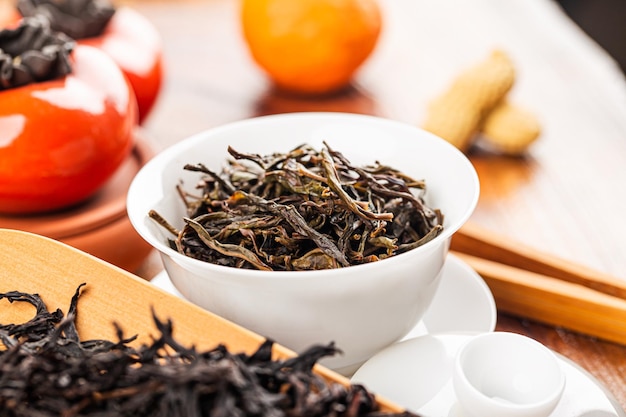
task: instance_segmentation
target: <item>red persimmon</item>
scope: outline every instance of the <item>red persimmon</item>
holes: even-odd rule
[[[44,212],[64,208],[82,201],[93,195],[110,177],[127,157],[133,146],[132,132],[138,118],[135,97],[121,70],[107,54],[90,46],[76,45],[69,56],[72,72],[59,78],[31,83],[16,87],[0,90],[0,212],[20,214]]]
[[[145,119],[153,107],[160,91],[163,77],[163,65],[162,46],[160,37],[154,26],[142,15],[129,7],[122,7],[116,11],[101,35],[89,38],[78,39],[78,44],[92,45],[106,52],[120,67],[129,80],[137,99],[140,123]]]

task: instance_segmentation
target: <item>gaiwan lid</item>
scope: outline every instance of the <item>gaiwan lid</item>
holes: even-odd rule
[[[32,215],[0,215],[0,228],[22,230],[62,241],[126,269],[131,269],[126,261],[119,263],[116,256],[111,254],[106,246],[129,246],[121,249],[128,251],[141,251],[137,255],[137,259],[147,255],[147,251],[134,245],[131,239],[119,242],[111,242],[106,240],[113,238],[113,233],[119,233],[120,228],[128,228],[127,233],[136,234],[127,218],[126,207],[126,198],[128,189],[134,177],[142,166],[155,154],[147,142],[139,133],[135,133],[135,145],[130,155],[111,178],[107,182],[92,198],[74,207],[49,213]],[[132,254],[126,253],[123,259],[130,259]]]

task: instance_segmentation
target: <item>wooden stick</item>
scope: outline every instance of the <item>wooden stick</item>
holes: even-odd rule
[[[613,342],[626,345],[626,300],[599,292],[584,286],[491,261],[461,253],[451,252],[467,263],[483,277],[493,293],[498,311],[532,319],[544,323],[565,328]]]
[[[453,235],[451,246],[452,250],[501,263],[585,286],[600,292],[626,299],[626,279],[621,279],[563,259],[544,253],[525,245],[482,228],[474,224],[467,223]]]

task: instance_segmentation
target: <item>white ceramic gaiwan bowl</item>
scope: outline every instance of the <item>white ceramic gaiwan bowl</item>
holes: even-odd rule
[[[419,322],[436,292],[452,234],[462,226],[474,210],[479,194],[478,178],[473,166],[461,152],[444,140],[410,125],[376,117],[337,113],[295,113],[248,119],[208,130],[184,140],[164,150],[147,163],[135,177],[128,192],[127,209],[131,222],[139,234],[160,252],[166,270],[175,287],[191,302],[299,352],[313,344],[335,342],[344,354],[321,361],[326,366],[341,371],[360,364],[378,351],[401,338]],[[166,240],[172,236],[147,216],[152,208],[178,228],[182,228],[185,208],[174,187],[182,180],[185,188],[192,190],[201,174],[182,170],[185,163],[202,163],[214,171],[220,171],[228,157],[228,145],[241,152],[265,154],[276,152],[286,152],[305,142],[321,150],[323,140],[357,166],[380,162],[400,170],[417,179],[425,179],[428,188],[426,199],[427,204],[442,211],[445,217],[443,234],[421,247],[378,262],[332,270],[310,271],[260,271],[220,266],[187,257],[170,248]]]

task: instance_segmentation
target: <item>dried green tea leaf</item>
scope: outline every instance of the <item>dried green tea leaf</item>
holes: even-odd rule
[[[379,163],[363,167],[354,167],[345,156],[327,145],[319,151],[304,143],[288,152],[262,155],[239,152],[229,146],[228,150],[233,159],[218,174],[200,163],[186,165],[184,169],[202,174],[197,186],[198,195],[180,191],[187,213],[186,227],[178,231],[157,213],[151,212],[149,216],[175,236],[170,246],[191,257],[220,265],[242,268],[282,270],[314,270],[344,267],[381,260],[417,247],[435,238],[443,229],[443,214],[425,204],[426,183],[422,180],[415,180],[395,169]]]

